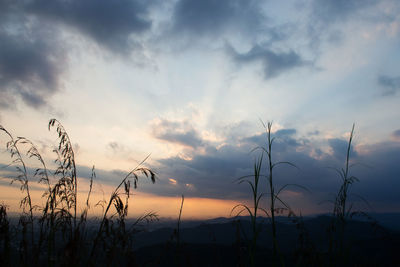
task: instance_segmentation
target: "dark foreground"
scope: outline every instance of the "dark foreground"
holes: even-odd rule
[[[64,243],[62,235],[56,237],[57,242],[56,251],[52,252],[53,257],[48,257],[45,244],[42,251],[36,251],[12,240],[7,248],[5,240],[1,240],[1,251],[0,266],[138,266],[284,266],[400,266],[400,232],[369,221],[347,221],[343,238],[343,247],[338,246],[339,237],[338,230],[329,232],[332,218],[328,216],[322,216],[305,220],[300,222],[289,219],[282,219],[277,225],[277,231],[279,250],[274,256],[272,249],[272,241],[269,222],[264,219],[260,220],[260,230],[257,240],[257,246],[255,250],[250,249],[253,240],[251,225],[247,218],[235,219],[224,219],[189,225],[178,230],[173,227],[164,227],[151,230],[143,230],[132,232],[130,236],[118,236],[118,232],[107,233],[108,238],[101,241],[92,256],[90,255],[94,237],[88,230],[84,236],[79,237],[85,243]],[[17,232],[10,236],[19,241]],[[24,258],[24,249],[28,250],[28,258]],[[39,253],[36,261],[28,260],[36,258],[34,253]],[[94,224],[88,229],[96,229]],[[127,242],[122,247],[123,239]]]

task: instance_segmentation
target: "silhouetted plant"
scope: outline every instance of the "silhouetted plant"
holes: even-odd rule
[[[181,232],[180,227],[181,223],[182,213],[184,201],[184,195],[182,195],[181,198],[181,202],[178,219],[177,222],[177,227],[174,231],[174,236],[176,239],[176,245],[175,260],[177,265],[182,265],[182,261],[181,263],[182,257],[181,238]]]
[[[348,206],[348,201],[349,191],[353,183],[360,180],[358,178],[350,174],[350,154],[352,146],[352,141],[354,136],[354,132],[355,124],[353,124],[352,129],[350,133],[349,140],[347,146],[346,157],[345,161],[344,168],[338,169],[334,169],[339,175],[341,179],[341,185],[337,193],[334,201],[333,214],[333,220],[329,229],[330,235],[330,240],[329,249],[331,256],[331,260],[333,264],[337,261],[343,261],[338,263],[343,265],[346,257],[344,246],[345,230],[347,221],[352,218],[355,214],[360,213],[359,211],[352,211],[353,205]],[[337,239],[333,238],[335,233],[337,233]]]
[[[54,126],[58,135],[58,145],[54,150],[57,156],[55,173],[48,169],[36,146],[29,140],[23,137],[14,138],[6,129],[0,126],[0,131],[5,133],[10,140],[5,145],[13,160],[9,165],[16,166],[17,174],[11,182],[18,182],[23,195],[20,205],[22,212],[14,234],[7,215],[7,207],[0,203],[0,266],[14,265],[63,265],[67,266],[92,265],[126,265],[135,263],[135,255],[133,248],[135,234],[143,230],[141,222],[149,222],[159,219],[155,212],[146,213],[130,224],[127,222],[128,206],[132,188],[136,188],[140,176],[146,176],[155,184],[155,174],[153,170],[143,166],[148,156],[127,174],[113,191],[108,201],[104,201],[102,216],[96,230],[91,232],[87,224],[94,179],[96,179],[95,167],[93,166],[86,200],[79,216],[77,199],[78,189],[77,172],[73,147],[65,129],[56,119],[50,119],[48,127],[50,131]],[[237,217],[244,212],[249,214],[251,222],[252,238],[248,243],[244,242],[240,230],[240,222],[236,222],[237,254],[239,265],[247,265],[249,255],[250,265],[256,265],[256,253],[261,227],[258,220],[261,211],[270,218],[274,265],[291,263],[279,250],[276,216],[287,211],[299,231],[299,246],[295,255],[295,260],[298,266],[322,266],[326,258],[330,264],[346,265],[345,231],[348,221],[355,216],[363,216],[373,221],[366,213],[354,210],[348,199],[351,187],[358,179],[350,174],[351,148],[354,132],[354,123],[350,134],[344,167],[336,170],[340,175],[342,182],[333,202],[333,213],[330,229],[330,245],[327,257],[321,260],[320,255],[324,256],[325,251],[320,254],[313,245],[304,224],[302,216],[297,217],[286,202],[280,198],[280,193],[292,185],[308,190],[302,186],[295,184],[287,184],[276,190],[275,167],[284,164],[296,167],[293,163],[282,161],[274,162],[272,150],[274,139],[272,131],[272,123],[264,124],[267,138],[265,147],[256,147],[262,152],[260,157],[254,162],[254,174],[238,178],[238,183],[248,183],[252,193],[252,205],[238,204],[232,208],[231,213],[236,212]],[[184,196],[182,197],[177,225],[171,237],[175,250],[175,265],[184,265],[182,239],[181,232],[181,225]],[[33,177],[46,186],[43,207],[33,206],[30,187],[32,181]],[[41,164],[30,177],[25,162],[26,157],[35,159]],[[268,195],[268,210],[262,207],[262,197]],[[265,177],[268,187],[262,188],[259,183]],[[34,210],[41,211],[37,219],[33,215]],[[34,229],[35,224],[37,228],[36,235]],[[266,173],[262,174],[265,167]]]
[[[272,158],[272,145],[275,139],[276,138],[271,136],[272,132],[272,122],[268,122],[266,126],[263,122],[263,125],[266,130],[267,140],[266,147],[260,147],[267,155],[267,165],[268,173],[267,177],[268,191],[270,198],[269,208],[271,220],[271,224],[273,244],[273,255],[276,262],[279,256],[281,265],[283,266],[285,265],[283,256],[280,251],[277,237],[276,226],[276,221],[275,214],[280,212],[287,211],[289,216],[293,216],[294,213],[287,203],[282,200],[279,196],[280,193],[285,190],[286,187],[292,185],[306,189],[300,185],[294,184],[286,184],[276,191],[274,178],[273,173],[274,168],[279,165],[284,164],[292,166],[298,168],[293,163],[285,161],[274,162]],[[283,205],[283,207],[279,207],[275,204],[277,202]]]
[[[61,199],[61,203],[65,202],[64,212],[68,212],[73,221],[73,228],[76,229],[77,223],[77,177],[75,159],[73,148],[73,146],[68,135],[63,126],[59,121],[55,119],[51,119],[48,124],[48,128],[50,131],[52,127],[56,127],[56,131],[58,135],[59,141],[58,147],[53,151],[57,153],[57,158],[55,162],[59,165],[58,166],[55,172],[55,175],[60,175],[60,178],[57,183],[54,187],[56,193]],[[73,214],[70,213],[71,208],[73,210]]]
[[[135,190],[137,187],[137,183],[139,178],[139,174],[149,177],[152,183],[155,183],[155,173],[150,169],[142,166],[149,156],[148,156],[125,176],[117,187],[112,192],[101,220],[100,225],[93,243],[89,260],[90,264],[93,264],[93,259],[98,245],[101,240],[103,235],[117,234],[123,249],[126,247],[126,237],[127,237],[125,225],[125,219],[128,213],[128,202],[130,195],[131,182],[130,178],[133,178],[133,183]],[[117,232],[115,232],[113,217],[117,217],[117,224],[118,222]],[[108,216],[111,206],[114,206],[116,213]],[[152,213],[142,218],[143,219],[153,218],[156,215]],[[120,197],[125,196],[125,204]]]
[[[178,218],[176,231],[174,231],[177,243],[177,246],[179,250],[180,244],[180,231],[181,219],[183,207],[184,201],[184,195],[182,195],[181,198],[181,203],[180,207],[179,214]]]
[[[20,143],[24,143],[24,138],[17,137],[15,140],[12,135],[2,126],[0,124],[0,131],[2,131],[8,136],[10,140],[6,144],[6,149],[9,151],[12,161],[8,166],[15,165],[18,175],[14,177],[11,183],[18,181],[20,184],[20,189],[22,193],[25,193],[25,195],[20,202],[20,206],[23,210],[23,213],[20,218],[19,222],[23,229],[22,231],[21,252],[20,256],[25,264],[28,260],[28,242],[27,238],[28,232],[28,224],[30,227],[30,245],[34,248],[34,222],[33,211],[34,207],[32,203],[29,184],[28,174],[25,162],[22,156],[18,147]]]
[[[7,208],[4,204],[0,204],[0,257],[0,265],[4,266],[8,266],[10,262],[10,231],[9,220],[7,214]]]
[[[252,193],[253,207],[249,207],[248,205],[243,204],[239,204],[233,207],[231,211],[231,215],[236,209],[241,209],[235,214],[238,216],[245,211],[249,214],[251,222],[252,230],[252,241],[249,247],[249,252],[250,262],[251,266],[255,266],[255,260],[258,236],[261,229],[261,225],[258,225],[257,222],[258,210],[262,211],[268,216],[268,212],[260,206],[260,201],[264,194],[259,192],[259,183],[261,175],[261,171],[263,158],[263,153],[261,156],[254,164],[254,173],[255,174],[241,177],[238,180],[240,184],[244,182],[248,183],[250,185]],[[255,179],[252,181],[247,179],[252,176]]]
[[[310,237],[308,232],[305,226],[304,220],[301,214],[298,216],[293,216],[292,221],[296,226],[298,233],[298,247],[295,251],[294,255],[294,259],[296,263],[296,266],[323,266],[321,261],[320,256],[313,242]]]
[[[17,181],[21,184],[20,189],[25,195],[21,201],[20,206],[23,212],[19,220],[19,232],[16,236],[20,238],[19,246],[20,264],[25,265],[41,265],[47,256],[47,266],[59,264],[68,266],[86,263],[88,254],[86,241],[87,233],[86,224],[90,203],[90,198],[96,173],[93,165],[89,188],[84,209],[78,218],[77,211],[77,201],[78,185],[75,158],[72,144],[64,127],[55,119],[50,119],[48,126],[50,131],[54,126],[58,135],[58,145],[53,151],[57,154],[56,168],[53,174],[56,180],[53,186],[50,180],[49,172],[44,160],[35,145],[29,140],[23,137],[14,138],[4,127],[0,126],[0,131],[6,133],[10,140],[5,145],[12,158],[12,162],[6,166],[15,165],[17,170],[17,175],[11,182]],[[124,224],[128,213],[128,202],[130,195],[131,179],[136,189],[139,175],[142,174],[150,178],[153,183],[155,182],[155,174],[151,169],[141,166],[148,157],[143,161],[126,176],[112,193],[99,228],[95,241],[100,241],[97,237],[105,232],[112,240],[111,245],[106,250],[108,256],[117,250],[119,255],[130,254],[133,234],[141,230],[140,222],[149,222],[158,219],[157,214],[150,212],[141,216],[128,227]],[[43,207],[33,206],[30,191],[27,167],[19,147],[23,145],[27,148],[26,157],[38,159],[41,166],[35,169],[33,177],[38,179],[39,183],[45,184],[47,188],[42,196],[46,200]],[[8,262],[10,244],[9,225],[5,205],[0,205],[1,262]],[[35,219],[32,212],[36,208],[41,211],[38,221],[39,239],[34,239],[34,225]],[[108,215],[111,205],[115,208],[116,214]],[[112,262],[112,257],[105,257],[108,261]],[[94,242],[94,249],[98,242]],[[124,195],[126,200],[121,201]],[[47,242],[47,248],[43,249]],[[122,248],[122,252],[118,250]]]
[[[274,162],[272,158],[272,145],[275,139],[272,135],[272,122],[268,122],[266,125],[261,121],[266,131],[267,140],[266,147],[260,146],[251,151],[259,150],[263,151],[261,157],[254,165],[254,175],[246,176],[239,178],[239,183],[246,182],[250,185],[252,191],[253,207],[252,209],[246,205],[240,204],[234,207],[232,211],[240,207],[243,208],[236,214],[238,215],[245,211],[250,215],[253,235],[252,242],[250,249],[250,261],[253,266],[255,263],[255,254],[258,235],[260,230],[257,226],[257,214],[258,210],[263,211],[271,220],[271,228],[273,244],[273,254],[275,265],[278,260],[278,256],[282,266],[286,265],[285,264],[283,256],[280,252],[276,229],[276,214],[287,212],[289,217],[295,217],[296,215],[286,202],[285,202],[278,196],[289,186],[295,186],[307,190],[305,187],[297,184],[286,184],[277,190],[276,190],[273,171],[278,165],[286,164],[296,168],[298,167],[291,162],[285,161]],[[265,193],[259,192],[258,185],[261,177],[265,177],[267,181],[267,193],[269,196],[269,212],[260,206],[260,201]],[[267,163],[267,175],[261,175],[263,156],[264,152],[268,156],[266,157]],[[254,182],[248,180],[249,177],[254,177]],[[283,206],[277,206],[277,202]]]
[[[40,225],[39,238],[38,242],[35,246],[33,255],[35,264],[38,265],[39,261],[40,253],[44,240],[47,239],[49,244],[48,248],[48,252],[50,255],[54,245],[54,240],[50,241],[49,235],[46,231],[54,232],[54,214],[55,202],[52,197],[52,190],[50,182],[47,168],[44,160],[36,147],[30,140],[23,137],[19,137],[21,143],[30,146],[26,153],[26,156],[37,159],[40,163],[41,167],[36,169],[33,175],[34,178],[37,177],[39,178],[39,183],[43,183],[47,186],[47,190],[43,193],[42,197],[46,197],[46,205],[42,208],[37,206],[37,209],[41,210],[42,214],[39,220]]]

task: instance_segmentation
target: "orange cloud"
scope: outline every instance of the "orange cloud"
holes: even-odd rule
[[[177,183],[177,181],[175,179],[169,178],[169,183],[173,185],[176,185]]]

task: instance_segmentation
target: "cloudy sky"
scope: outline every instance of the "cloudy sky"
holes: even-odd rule
[[[48,119],[56,118],[65,126],[74,144],[79,175],[84,185],[90,175],[91,166],[96,165],[98,187],[109,188],[116,185],[123,175],[149,154],[148,165],[159,174],[155,185],[143,179],[135,193],[137,209],[158,211],[162,216],[173,216],[179,209],[179,195],[184,194],[187,199],[187,215],[195,217],[228,216],[231,207],[249,197],[249,187],[235,183],[235,179],[252,173],[253,164],[259,152],[249,153],[253,148],[265,145],[265,130],[261,122],[273,121],[276,142],[273,147],[274,159],[294,162],[299,168],[281,167],[276,169],[276,186],[295,183],[307,186],[310,192],[291,187],[281,196],[298,211],[312,213],[330,210],[329,202],[340,185],[340,178],[330,167],[341,168],[344,163],[346,144],[352,124],[356,124],[352,162],[357,163],[350,171],[361,180],[351,188],[354,203],[359,203],[359,195],[368,200],[373,211],[400,211],[400,6],[397,0],[319,0],[276,1],[224,0],[114,0],[53,0],[28,0],[24,1],[0,0],[0,124],[16,136],[25,136],[37,144],[43,156],[50,162],[53,158],[52,147],[57,141],[54,133],[47,130]],[[8,178],[4,170],[0,188],[5,202],[17,200],[21,193],[9,193]],[[4,151],[7,138],[3,133],[0,137],[1,163],[9,163],[9,155]]]

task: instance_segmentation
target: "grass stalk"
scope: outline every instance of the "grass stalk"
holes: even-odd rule
[[[276,224],[276,212],[279,211],[281,212],[286,211],[288,212],[288,216],[296,216],[292,210],[287,203],[282,200],[278,195],[283,191],[289,186],[295,186],[307,190],[307,188],[297,184],[287,184],[283,186],[278,190],[276,190],[274,178],[274,168],[280,165],[288,165],[297,168],[297,166],[290,162],[284,161],[274,162],[272,155],[272,147],[275,137],[272,137],[272,122],[268,122],[266,126],[262,121],[265,130],[266,128],[267,142],[266,147],[260,147],[267,155],[267,167],[268,171],[267,180],[267,190],[270,196],[269,201],[269,207],[271,222],[271,227],[273,243],[273,248],[274,264],[277,264],[279,258],[281,266],[285,266],[285,262],[282,254],[279,247],[277,235]],[[283,208],[276,205],[277,202],[284,206]]]
[[[4,204],[0,204],[0,242],[1,240],[0,247],[1,251],[0,252],[0,263],[4,266],[8,266],[10,263],[10,254],[11,242],[10,233],[9,220],[7,214],[7,208]]]
[[[180,245],[180,228],[182,212],[183,208],[184,200],[184,195],[182,195],[181,198],[181,202],[179,214],[178,218],[177,227],[177,231],[176,235],[177,241],[177,246],[179,249]]]
[[[268,190],[270,198],[270,208],[269,208],[271,219],[271,225],[273,244],[273,251],[274,263],[276,263],[279,255],[280,261],[282,266],[285,266],[283,257],[280,252],[278,243],[277,239],[276,224],[275,214],[276,210],[276,201],[278,196],[275,192],[275,188],[273,176],[273,169],[277,165],[273,163],[272,156],[272,145],[275,138],[271,137],[272,129],[272,122],[268,122],[267,127],[263,126],[266,128],[267,140],[267,145],[264,150],[267,155],[268,171]]]
[[[114,204],[114,206],[120,219],[120,226],[124,226],[124,220],[127,214],[128,210],[128,201],[130,194],[130,182],[129,178],[133,177],[134,188],[137,188],[138,177],[139,179],[138,172],[150,178],[153,183],[155,183],[155,173],[150,169],[145,167],[141,167],[150,155],[149,155],[143,160],[125,176],[111,194],[110,198],[101,220],[100,225],[93,243],[89,258],[89,264],[93,264],[93,258],[97,247],[103,233],[104,228],[107,223],[108,225],[108,213],[112,205]],[[126,204],[124,205],[120,197],[120,190],[124,184],[124,192],[123,192],[126,196]]]
[[[257,222],[258,211],[260,210],[265,212],[268,217],[268,212],[261,207],[260,206],[260,201],[264,194],[259,192],[259,183],[261,175],[262,164],[263,160],[263,152],[260,157],[254,164],[254,173],[255,174],[241,177],[238,180],[240,184],[244,182],[248,183],[251,187],[252,195],[253,206],[252,208],[244,204],[239,204],[233,207],[231,211],[231,215],[236,209],[241,208],[237,213],[236,216],[239,216],[242,212],[246,211],[249,215],[251,220],[252,234],[252,240],[249,246],[249,254],[250,262],[251,266],[255,266],[256,262],[256,252],[258,236],[260,231],[259,225],[258,227]],[[252,181],[248,180],[249,177],[253,177],[255,179]]]
[[[55,119],[51,119],[49,122],[48,127],[49,130],[56,125],[56,130],[58,134],[59,142],[58,151],[60,156],[61,156],[59,169],[55,172],[62,173],[64,176],[66,171],[70,172],[69,177],[70,181],[67,180],[67,183],[71,183],[72,187],[72,192],[67,195],[67,200],[72,202],[74,215],[73,213],[74,230],[76,229],[77,223],[77,195],[78,189],[76,168],[74,151],[73,150],[73,146],[71,142],[68,134],[63,126],[59,121]]]
[[[347,221],[351,214],[352,206],[348,207],[347,206],[349,191],[351,186],[355,181],[359,181],[358,178],[349,174],[350,166],[350,157],[352,145],[352,141],[354,136],[354,132],[355,124],[353,123],[348,142],[347,146],[345,163],[344,168],[340,169],[335,169],[338,173],[341,178],[342,183],[338,192],[335,198],[334,204],[333,215],[335,222],[331,229],[335,229],[339,228],[338,238],[337,243],[337,250],[332,257],[334,262],[338,258],[344,261],[344,237],[346,225]],[[332,251],[332,241],[331,240],[330,249]],[[331,235],[331,239],[333,238]]]
[[[23,208],[23,212],[28,215],[29,220],[27,223],[24,219],[20,221],[24,223],[23,228],[26,224],[30,224],[30,228],[31,246],[34,247],[34,227],[33,206],[30,192],[28,175],[26,165],[18,147],[18,144],[21,143],[25,139],[21,138],[14,139],[12,135],[2,126],[0,124],[0,131],[3,131],[10,139],[6,145],[7,150],[10,152],[11,158],[15,158],[8,166],[15,164],[17,170],[20,174],[10,182],[18,181],[21,184],[20,189],[22,193],[26,191],[26,195],[21,201],[19,206]],[[29,208],[27,213],[26,208]],[[16,165],[19,164],[20,166]]]

